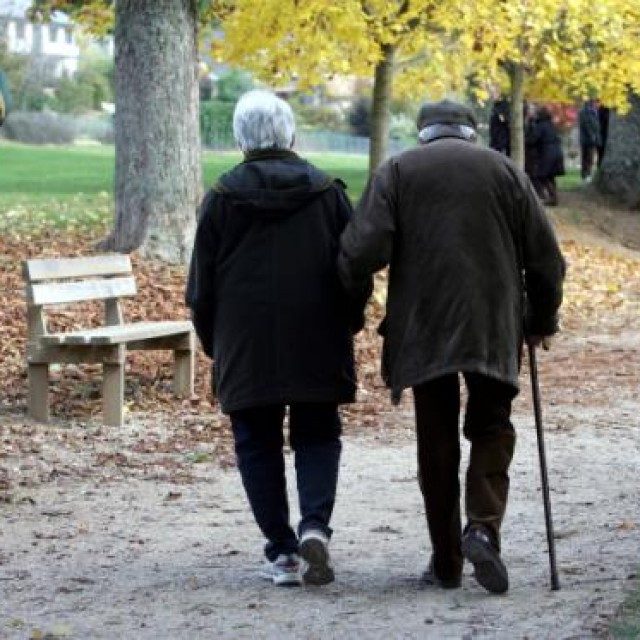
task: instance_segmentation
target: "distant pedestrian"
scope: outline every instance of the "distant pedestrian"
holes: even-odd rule
[[[328,547],[331,535],[330,520],[335,502],[341,447],[341,420],[337,405],[354,401],[356,383],[352,335],[363,326],[363,309],[369,290],[364,290],[360,304],[351,302],[339,281],[336,264],[339,236],[353,213],[343,185],[292,152],[295,129],[294,117],[288,104],[268,91],[252,91],[239,98],[233,117],[234,134],[245,159],[221,178],[203,201],[196,235],[186,297],[205,353],[213,359],[215,390],[223,412],[230,415],[238,466],[254,517],[266,539],[265,553],[267,562],[262,575],[277,585],[325,584],[335,580]],[[288,410],[289,443],[294,453],[301,520],[296,531],[291,527],[286,489],[283,424]]]
[[[494,149],[507,156],[511,157],[510,124],[510,105],[507,99],[501,97],[500,99],[496,100],[492,108],[489,124],[489,146]]]
[[[583,181],[587,182],[591,181],[593,168],[598,148],[602,145],[601,133],[596,101],[595,99],[590,99],[584,103],[579,112],[579,137],[581,153],[581,177]]]
[[[431,560],[423,578],[425,583],[444,588],[460,588],[464,558],[473,563],[475,579],[489,592],[502,593],[508,590],[508,571],[500,555],[501,526],[508,499],[510,465],[515,447],[515,432],[510,419],[513,398],[517,395],[522,341],[536,345],[558,330],[557,310],[561,302],[564,264],[555,233],[526,176],[508,158],[476,144],[476,117],[466,106],[448,100],[423,105],[417,117],[419,146],[388,159],[370,178],[355,215],[341,238],[340,274],[347,287],[359,292],[374,272],[390,265],[385,319],[380,329],[384,338],[382,357],[383,378],[396,397],[406,388],[413,388],[417,437],[418,473],[432,546]],[[471,443],[465,495],[466,525],[462,529],[459,488],[461,379],[468,390],[463,431]]]
[[[542,106],[537,109],[536,114],[526,132],[526,146],[532,149],[535,154],[536,160],[535,168],[533,170],[534,182],[545,205],[555,207],[558,203],[556,176],[565,175],[564,158],[561,140],[554,125],[551,113],[546,107]]]
[[[528,102],[524,104],[523,113],[524,137],[524,170],[540,199],[544,199],[544,191],[538,176],[539,151],[538,147],[534,142],[534,136],[533,131],[536,124],[538,106],[534,103]]]

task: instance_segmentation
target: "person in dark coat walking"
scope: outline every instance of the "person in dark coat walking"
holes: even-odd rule
[[[511,156],[510,135],[510,103],[504,98],[497,99],[492,108],[489,123],[489,145],[490,147],[507,156]]]
[[[533,103],[525,103],[523,109],[524,139],[524,171],[529,178],[537,195],[540,199],[544,199],[545,193],[538,177],[539,172],[538,167],[539,160],[538,155],[539,151],[537,147],[532,141],[533,138],[532,133],[536,123],[538,107]]]
[[[545,205],[554,206],[558,204],[556,177],[565,174],[563,150],[561,140],[554,125],[551,113],[546,107],[542,106],[537,109],[535,117],[526,130],[526,147],[532,149],[536,158],[536,163],[533,169],[533,181]]]
[[[430,564],[423,577],[426,583],[446,588],[460,587],[464,557],[474,565],[476,581],[490,592],[502,593],[508,589],[508,573],[500,555],[500,529],[506,507],[515,435],[510,418],[512,401],[517,393],[523,339],[536,346],[557,331],[565,264],[553,229],[527,177],[506,156],[475,144],[477,122],[471,109],[449,100],[422,105],[417,119],[419,146],[386,160],[371,176],[353,219],[342,236],[338,270],[346,287],[359,291],[373,273],[389,264],[388,294],[385,319],[380,329],[383,336],[382,376],[396,398],[404,388],[413,388],[416,421],[419,483],[423,494],[432,548]],[[466,527],[461,527],[459,475],[460,449],[458,426],[460,406],[460,373],[468,391],[463,433],[472,443],[466,478]]]
[[[215,390],[223,412],[230,415],[239,470],[255,519],[267,540],[265,551],[267,562],[263,575],[280,585],[307,583],[324,585],[335,578],[327,547],[332,533],[329,525],[335,499],[341,448],[341,421],[337,405],[354,401],[356,384],[352,335],[362,327],[368,289],[363,290],[360,303],[348,297],[338,278],[336,260],[340,235],[353,213],[343,185],[292,152],[295,127],[290,105],[268,91],[252,91],[241,97],[236,106],[233,121],[234,134],[245,160],[223,176],[203,200],[195,240],[186,296],[196,330],[206,354],[213,359]],[[288,408],[289,443],[294,452],[301,519],[296,532],[290,525],[285,476],[283,422]]]

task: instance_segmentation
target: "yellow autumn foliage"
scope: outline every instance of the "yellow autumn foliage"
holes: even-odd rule
[[[344,0],[338,4],[333,0],[235,0],[232,11],[225,11],[223,24],[225,39],[216,43],[219,59],[251,69],[265,80],[296,78],[302,86],[317,86],[335,73],[370,77],[381,57],[384,44],[396,47],[394,93],[416,98],[461,92],[472,75],[479,98],[488,98],[491,91],[508,86],[508,65],[521,65],[525,71],[525,93],[538,99],[569,101],[597,93],[607,104],[625,110],[629,88],[640,91],[640,58],[637,54],[637,44],[640,40],[640,3],[636,0],[534,0],[477,0],[465,3],[449,0]]]
[[[628,106],[627,98],[629,89],[640,91],[640,58],[637,54],[637,44],[640,39],[640,4],[635,0],[602,0],[596,3],[589,0],[502,0],[498,2],[473,2],[459,8],[455,20],[461,33],[461,41],[471,67],[484,82],[507,89],[508,79],[505,70],[514,65],[523,68],[525,79],[525,94],[537,100],[571,101],[597,95],[607,104],[623,112]]]
[[[441,27],[442,4],[433,0],[345,0],[339,3],[329,0],[266,0],[258,4],[250,0],[237,0],[234,10],[223,19],[224,39],[215,43],[215,53],[219,59],[248,68],[267,81],[296,79],[301,87],[319,86],[335,73],[370,78],[382,57],[385,45],[396,49],[394,93],[409,95],[441,94],[462,88],[464,84],[464,65],[447,53],[446,36]]]

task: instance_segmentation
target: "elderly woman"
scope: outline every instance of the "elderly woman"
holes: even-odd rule
[[[233,117],[234,135],[245,159],[220,179],[203,201],[196,235],[186,297],[199,338],[207,355],[213,359],[214,388],[223,412],[230,415],[238,466],[253,514],[267,541],[265,548],[267,562],[263,575],[278,585],[325,584],[335,580],[327,546],[332,532],[329,524],[335,500],[341,445],[341,422],[337,405],[354,401],[356,387],[352,335],[361,328],[367,290],[357,299],[348,298],[337,277],[336,262],[339,236],[353,213],[343,185],[292,152],[295,130],[294,117],[288,104],[268,91],[251,91],[239,99]],[[290,525],[285,476],[283,422],[288,408],[289,443],[294,453],[301,519],[296,532]]]

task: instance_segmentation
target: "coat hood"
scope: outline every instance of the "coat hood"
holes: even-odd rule
[[[228,173],[223,175],[213,189],[230,200],[235,210],[239,213],[278,218],[294,214],[331,187],[336,180],[318,169],[291,151],[275,150],[250,152],[241,163]]]

